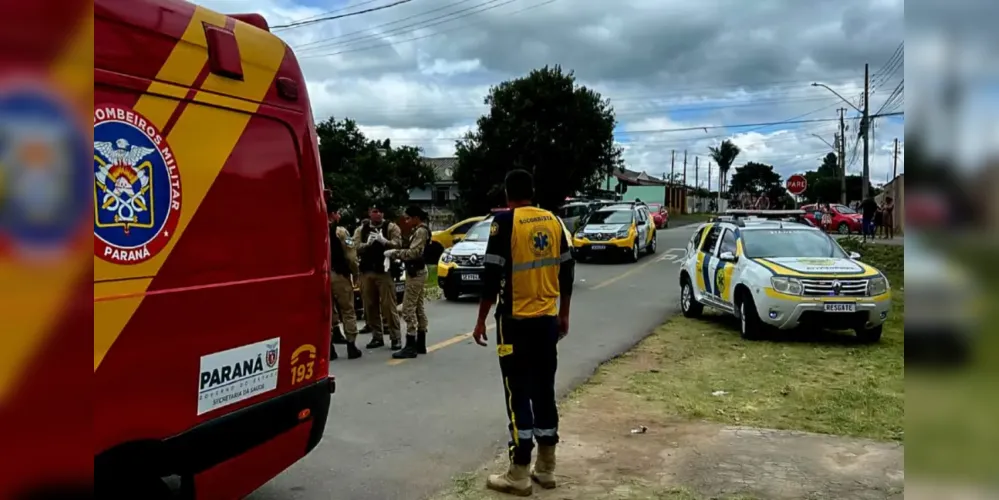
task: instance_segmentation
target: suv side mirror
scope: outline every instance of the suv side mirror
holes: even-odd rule
[[[861,255],[858,253],[853,251],[849,253],[849,258],[853,260],[857,260],[861,258]]]
[[[719,256],[720,260],[729,262],[733,262],[737,261],[737,257],[732,252],[726,251],[727,252],[722,252]]]

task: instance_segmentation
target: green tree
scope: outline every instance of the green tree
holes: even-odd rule
[[[773,166],[754,162],[749,162],[741,167],[736,168],[731,180],[730,192],[737,196],[747,193],[754,197],[766,196],[769,200],[771,208],[785,206],[787,194],[781,176],[775,171]]]
[[[805,172],[807,187],[803,196],[807,202],[812,203],[818,202],[829,203],[838,203],[840,199],[840,191],[841,183],[839,177],[838,157],[833,153],[829,153],[823,159],[822,163],[817,170]],[[848,201],[860,200],[862,193],[862,181],[861,176],[849,175],[846,178],[846,192]],[[880,191],[868,183],[870,195],[874,196]]]
[[[366,210],[374,203],[384,207],[386,215],[393,218],[398,215],[398,209],[408,203],[410,189],[426,186],[434,182],[434,171],[421,160],[420,149],[408,146],[393,147],[389,140],[380,141],[369,139],[360,131],[353,120],[346,119],[339,121],[332,117],[316,125],[319,142],[319,151],[325,185],[333,199],[348,212],[345,223],[350,224],[364,217]]]
[[[741,151],[739,147],[730,140],[726,139],[717,147],[713,146],[709,147],[712,159],[714,160],[720,171],[722,178],[722,186],[727,186],[728,173]]]
[[[537,204],[548,209],[555,209],[571,194],[607,187],[601,181],[616,168],[622,168],[621,149],[614,144],[613,131],[616,125],[613,108],[600,94],[577,84],[573,72],[565,72],[558,66],[547,66],[524,77],[502,83],[491,88],[484,101],[491,110],[478,119],[476,129],[457,141],[456,152],[458,163],[453,173],[460,195],[459,210],[468,215],[480,214],[504,203],[502,184],[505,174],[512,169],[521,168],[534,173]]]

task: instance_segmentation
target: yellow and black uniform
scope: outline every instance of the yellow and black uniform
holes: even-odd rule
[[[554,446],[558,441],[558,417],[555,395],[555,376],[557,368],[557,344],[559,337],[557,315],[559,295],[571,295],[574,277],[574,264],[562,226],[554,214],[546,210],[529,206],[498,213],[492,222],[485,258],[484,297],[499,297],[496,313],[498,352],[503,379],[511,434],[510,450],[512,463],[529,466],[535,438],[541,446]]]

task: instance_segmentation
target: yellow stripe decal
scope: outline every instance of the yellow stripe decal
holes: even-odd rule
[[[234,32],[242,54],[252,54],[253,63],[244,62],[244,81],[227,80],[223,83],[219,77],[210,74],[201,89],[227,93],[249,101],[238,107],[243,113],[215,107],[188,105],[167,138],[178,164],[186,168],[182,173],[184,201],[179,222],[174,235],[164,250],[148,261],[138,265],[146,267],[139,272],[146,276],[155,276],[183,234],[244,131],[252,116],[269,89],[285,55],[285,45],[277,37],[246,24],[236,22]],[[164,79],[193,82],[207,60],[202,22],[225,26],[225,16],[198,7],[184,36],[160,71]],[[94,367],[95,371],[142,302],[141,298],[95,302],[94,347]],[[178,102],[171,99],[145,95],[135,108],[139,113],[152,119],[160,127],[166,124]],[[114,283],[115,294],[146,291],[152,280],[135,280],[132,284]],[[205,92],[199,91],[194,101],[210,101]],[[114,266],[95,258],[95,274],[99,263]]]

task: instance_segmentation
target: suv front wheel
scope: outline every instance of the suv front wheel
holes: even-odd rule
[[[765,326],[760,319],[758,315],[755,303],[751,295],[747,292],[743,292],[741,299],[738,304],[738,318],[740,322],[740,335],[743,339],[750,340],[757,340],[761,338]]]
[[[681,281],[681,309],[684,316],[690,318],[695,318],[700,317],[703,312],[703,304],[697,301],[690,279],[685,275]]]

